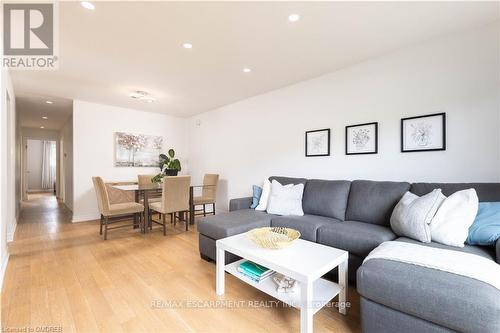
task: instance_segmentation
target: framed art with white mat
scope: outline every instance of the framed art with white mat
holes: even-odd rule
[[[319,130],[313,130],[305,132],[305,157],[322,156],[330,156],[330,129],[321,129]]]
[[[378,122],[373,122],[371,123],[367,123],[355,125],[346,126],[346,155],[369,154],[378,154]]]
[[[437,114],[432,114],[401,119],[401,152],[441,151],[442,150],[446,150],[446,113],[435,113]]]

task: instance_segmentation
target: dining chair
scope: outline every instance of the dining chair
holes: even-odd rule
[[[104,182],[101,177],[92,177],[97,199],[99,210],[101,215],[100,220],[100,235],[103,235],[103,225],[104,227],[104,233],[103,237],[106,241],[108,230],[132,226],[137,226],[135,221],[139,221],[141,227],[144,223],[144,207],[142,204],[134,202],[127,202],[112,204],[110,202],[109,196]],[[134,217],[132,224],[119,225],[114,227],[108,227],[111,224],[128,220],[130,217]],[[134,218],[138,217],[138,219]]]
[[[138,182],[139,186],[144,186],[151,185],[152,183],[151,179],[156,175],[145,174],[141,174],[139,175],[138,176]],[[161,194],[160,192],[158,193],[153,193],[149,194],[148,201],[149,202],[160,202],[161,200]],[[143,203],[144,199],[139,199],[139,203]]]
[[[190,184],[191,176],[168,176],[164,178],[162,189],[162,197],[160,202],[154,202],[149,204],[150,212],[152,215],[153,210],[161,214],[162,218],[161,222],[152,220],[150,221],[159,224],[163,226],[163,234],[166,235],[166,214],[170,214],[171,223],[176,223],[176,219],[178,219],[185,222],[187,232],[188,228],[187,212],[189,211],[189,198]],[[175,214],[180,212],[184,213],[184,219],[182,219]],[[148,223],[151,229],[152,227],[152,223]]]
[[[203,205],[203,209],[197,211],[203,211],[203,214],[194,214],[197,215],[201,215],[206,216],[206,205],[211,203],[212,207],[212,214],[215,215],[215,209],[216,199],[217,187],[219,176],[218,174],[205,174],[203,180],[202,195],[197,197],[193,197],[193,209],[196,213],[196,206]]]

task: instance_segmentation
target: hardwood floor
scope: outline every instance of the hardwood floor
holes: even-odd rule
[[[219,299],[215,294],[215,265],[199,258],[196,229],[184,232],[182,224],[174,228],[170,225],[165,238],[160,230],[144,235],[133,229],[120,229],[110,232],[108,241],[103,241],[99,236],[99,221],[71,224],[69,212],[51,196],[40,195],[24,203],[14,241],[9,245],[10,255],[2,292],[2,329],[30,328],[36,329],[49,326],[63,332],[119,332],[123,331],[138,332],[299,332],[299,310],[286,307],[256,307],[266,300],[268,305],[275,300],[229,275],[226,279],[226,294]],[[359,317],[359,297],[354,289],[350,287],[349,296],[352,306],[347,316],[340,315],[334,308],[324,308],[314,316],[314,328],[316,332],[356,332],[360,330]],[[215,301],[227,301],[224,305]]]

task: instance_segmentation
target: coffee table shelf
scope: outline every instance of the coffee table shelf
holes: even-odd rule
[[[293,307],[300,309],[301,325],[300,330],[304,333],[313,333],[313,315],[322,307],[328,304],[338,294],[338,311],[343,314],[347,314],[348,252],[343,250],[300,239],[295,241],[287,247],[282,249],[268,249],[259,247],[247,237],[246,232],[216,241],[216,295],[223,296],[225,288],[225,273],[228,272],[242,281]],[[249,260],[296,280],[300,284],[294,293],[278,293],[271,277],[259,283],[241,274],[237,269],[242,260]],[[335,268],[338,268],[339,283],[334,283],[321,277]],[[244,259],[225,265],[225,256],[226,251]]]
[[[295,291],[291,293],[281,293],[276,291],[276,285],[271,276],[261,282],[257,282],[245,276],[237,270],[240,263],[246,261],[246,259],[242,259],[225,266],[225,271],[257,289],[283,302],[290,306],[300,309],[301,307],[301,296],[300,283]],[[315,280],[313,287],[313,312],[315,313],[330,302],[335,297],[339,294],[342,289],[342,287],[335,283],[322,278]]]

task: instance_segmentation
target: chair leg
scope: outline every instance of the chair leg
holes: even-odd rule
[[[203,204],[203,216],[206,216],[206,206],[207,205]]]
[[[215,201],[212,205],[212,212],[214,216],[215,214]]]
[[[172,222],[175,228],[176,222],[175,218],[174,213],[170,213],[171,223],[172,225]]]
[[[162,214],[163,228],[163,235],[166,236],[166,217],[165,215],[167,214]]]
[[[139,213],[139,227],[142,233],[143,230],[144,220],[144,212],[140,212],[142,213]]]
[[[188,231],[188,226],[189,222],[187,218],[187,211],[183,214],[185,214],[184,217],[185,217],[184,221],[185,225],[185,230]]]
[[[107,240],[108,223],[108,217],[104,217],[104,240]]]
[[[104,218],[102,214],[101,213],[100,222],[100,230],[99,234],[102,235],[103,223],[103,218]]]

